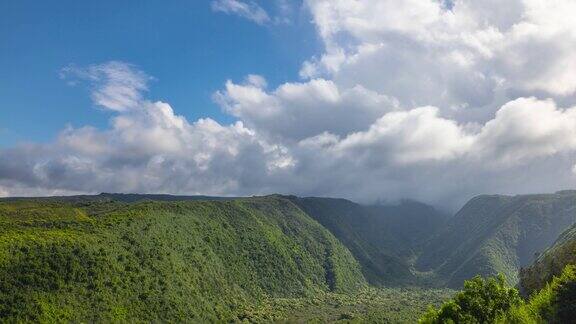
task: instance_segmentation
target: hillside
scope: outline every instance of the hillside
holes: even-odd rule
[[[364,286],[365,282],[358,265],[348,250],[329,232],[287,200],[276,197],[266,197],[221,201],[145,202],[129,204],[108,199],[77,199],[67,202],[55,200],[21,200],[0,202],[0,317],[9,321],[162,321],[225,321],[253,316],[249,311],[267,298],[292,298],[332,292],[353,292]]]
[[[576,265],[576,225],[574,225],[562,233],[554,245],[543,253],[541,253],[533,264],[520,270],[520,279],[521,287],[529,294],[544,287],[546,283],[551,281],[554,276],[559,276],[567,265]]]
[[[411,284],[415,279],[410,268],[412,259],[419,253],[425,242],[441,228],[448,216],[427,205],[415,202],[406,201],[396,205],[385,205],[363,206],[344,199],[320,198],[300,198],[292,196],[288,198],[301,208],[309,215],[333,233],[352,253],[361,265],[364,275],[371,284],[388,286],[392,285]]]
[[[93,196],[0,199],[0,318],[10,321],[87,322],[106,321],[232,321],[244,319],[257,322],[287,320],[299,322],[348,320],[387,322],[414,322],[430,304],[437,305],[454,293],[449,289],[428,289],[429,285],[457,287],[476,274],[487,275],[504,273],[514,285],[518,280],[518,271],[522,266],[522,284],[535,292],[574,259],[576,244],[576,225],[556,239],[563,230],[576,221],[576,192],[567,191],[546,195],[504,196],[480,196],[471,200],[452,218],[424,204],[408,201],[393,205],[364,206],[342,199],[277,196],[240,198],[193,196],[101,194]],[[538,253],[555,243],[554,247],[540,255],[533,266],[527,267]]]
[[[554,194],[507,196],[480,196],[471,200],[458,212],[444,229],[426,247],[417,262],[417,268],[422,271],[434,270],[442,277],[448,286],[459,287],[463,281],[477,274],[486,275],[505,274],[511,284],[518,283],[518,269],[533,262],[535,254],[543,251],[554,243],[559,234],[576,221],[576,192],[565,191]]]
[[[32,199],[36,201],[62,203],[60,202],[69,203],[106,202],[114,201],[119,202],[130,203],[148,201],[162,201],[166,202],[175,201],[222,201],[238,199],[240,197],[224,197],[214,196],[194,195],[190,196],[182,195],[156,194],[136,194],[114,193],[101,193],[97,195],[83,195],[63,196],[35,197]],[[0,197],[0,201],[10,202],[31,200],[31,197]]]

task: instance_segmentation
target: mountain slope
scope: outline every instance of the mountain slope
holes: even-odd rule
[[[147,202],[128,204],[107,199],[85,199],[69,202],[37,200],[0,201],[0,318],[10,321],[89,321],[227,321],[246,317],[245,310],[267,297],[296,297],[331,291],[353,291],[365,284],[359,266],[350,253],[337,239],[288,200],[275,197],[266,197],[221,201]]]
[[[529,294],[544,287],[546,283],[550,282],[554,276],[559,276],[567,265],[576,265],[576,225],[574,225],[562,233],[553,246],[540,255],[532,265],[521,269],[520,274],[520,283],[522,288]]]
[[[424,250],[417,262],[417,269],[424,271],[435,270],[452,287],[459,287],[463,281],[477,274],[490,275],[501,273],[505,274],[511,283],[518,283],[518,269],[533,262],[534,254],[544,250],[553,243],[560,233],[576,221],[576,192],[567,191],[554,194],[507,196],[479,196],[468,202],[456,215],[447,226]]]
[[[398,205],[386,206],[363,206],[344,199],[320,198],[300,198],[292,196],[288,198],[334,234],[352,253],[362,266],[363,273],[369,282],[376,285],[393,285],[411,283],[415,280],[410,268],[410,261],[418,253],[422,246],[444,223],[446,216],[429,206],[414,202],[404,202]]]

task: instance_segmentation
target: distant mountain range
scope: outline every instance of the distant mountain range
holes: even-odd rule
[[[47,321],[112,321],[133,320],[152,321],[168,320],[228,321],[254,317],[245,313],[256,303],[269,297],[280,298],[315,296],[323,292],[352,292],[368,285],[380,287],[461,287],[463,281],[477,275],[505,274],[511,284],[517,284],[520,278],[526,290],[538,289],[567,264],[576,262],[576,215],[576,191],[565,191],[552,194],[508,196],[486,195],[473,198],[452,217],[428,205],[408,200],[394,205],[362,205],[343,199],[285,196],[277,195],[249,198],[128,194],[35,198],[7,198],[0,200],[0,317],[14,320]]]

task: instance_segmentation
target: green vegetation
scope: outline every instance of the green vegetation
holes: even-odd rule
[[[502,317],[511,309],[520,305],[523,302],[517,290],[507,286],[503,275],[494,278],[484,279],[479,276],[465,282],[463,291],[459,292],[453,299],[446,302],[438,309],[431,308],[421,319],[419,323],[494,323],[497,319]]]
[[[513,320],[534,323],[560,323],[573,322],[576,311],[576,224],[564,232],[558,239],[553,246],[540,255],[532,265],[522,269],[520,275],[521,279],[520,286],[531,296],[527,304],[515,310],[509,317]]]
[[[413,260],[420,252],[424,244],[443,226],[448,217],[429,206],[419,203],[407,201],[397,205],[385,206],[386,205],[364,206],[343,199],[321,198],[301,198],[290,196],[288,198],[335,235],[352,253],[362,267],[363,274],[371,284],[381,286],[413,285],[418,283],[418,278],[411,269],[411,264]]]
[[[533,294],[528,301],[514,308],[499,320],[504,323],[568,323],[573,322],[576,314],[576,267],[572,265],[567,265],[558,277],[553,277],[552,281],[545,285],[543,289]]]
[[[576,266],[568,265],[563,271],[559,277],[555,277],[541,290],[532,295],[527,301],[522,300],[517,289],[507,286],[503,276],[493,277],[485,280],[478,276],[471,280],[465,282],[463,291],[459,292],[454,298],[446,302],[438,309],[432,308],[420,319],[420,323],[552,323],[564,323],[573,322],[576,311]]]
[[[477,274],[488,276],[503,273],[511,285],[519,282],[518,270],[532,263],[536,254],[548,248],[565,229],[576,222],[576,215],[573,211],[576,204],[576,192],[567,191],[554,194],[513,196],[480,196],[473,199],[464,206],[441,232],[426,247],[415,264],[419,271],[435,271],[449,287],[461,287],[461,283]]]
[[[268,299],[257,307],[247,310],[245,318],[249,318],[256,322],[265,322],[269,320],[294,323],[325,323],[329,322],[358,323],[415,323],[430,305],[437,305],[453,295],[454,290],[444,289],[398,288],[363,288],[356,292],[347,294],[331,293],[319,293],[313,297],[293,298],[278,298]]]
[[[198,320],[207,321],[241,319],[245,309],[264,302],[265,298],[291,298],[312,296],[324,292],[353,292],[366,285],[358,266],[348,250],[327,231],[287,200],[268,197],[228,201],[176,202],[144,202],[131,205],[112,201],[80,202],[69,203],[26,200],[0,203],[0,318],[11,321],[122,321]]]
[[[531,266],[521,269],[520,274],[522,288],[525,289],[527,293],[531,293],[544,287],[547,283],[551,281],[554,276],[559,276],[567,265],[572,264],[576,264],[576,224],[564,232],[558,239],[553,246],[538,256],[537,260]]]
[[[0,199],[0,320],[10,322],[236,322],[337,322],[415,323],[420,317],[422,323],[533,323],[564,322],[576,313],[576,270],[576,225],[563,233],[551,248],[539,254],[554,242],[558,234],[575,221],[576,192],[563,192],[552,195],[508,196],[483,196],[473,199],[446,225],[446,217],[429,206],[408,201],[394,206],[362,206],[343,199],[283,197],[223,198],[103,194],[96,196],[26,199]],[[526,301],[509,285],[517,282],[520,266],[523,291],[531,295]],[[429,287],[447,285],[455,287],[477,274],[482,275],[465,282],[463,291],[456,294],[451,289]],[[481,279],[497,273],[507,275],[494,278]],[[536,254],[536,263],[526,268]]]

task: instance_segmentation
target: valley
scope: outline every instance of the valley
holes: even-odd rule
[[[464,281],[477,275],[490,276],[502,273],[510,285],[522,284],[528,293],[540,290],[567,265],[575,262],[573,225],[576,220],[576,192],[567,191],[554,194],[518,196],[482,196],[474,198],[452,217],[422,203],[406,201],[393,205],[366,206],[342,199],[284,196],[279,195],[245,198],[106,194],[87,196],[1,199],[0,207],[0,317],[12,321],[205,321],[209,322],[250,321],[326,322],[343,321],[406,323],[416,322],[430,305],[437,306],[454,295]]]

